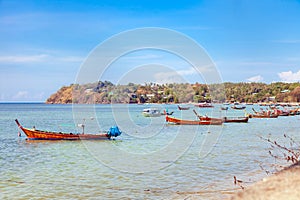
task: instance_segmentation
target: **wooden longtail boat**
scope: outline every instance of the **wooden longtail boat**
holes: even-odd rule
[[[200,121],[213,121],[220,122],[224,122],[224,119],[218,118],[214,118],[206,116],[200,116],[193,108],[193,111],[197,117],[198,117]]]
[[[228,107],[221,107],[221,110],[228,110]]]
[[[142,112],[143,116],[148,117],[159,117],[163,115],[158,108],[147,108],[142,110],[144,111]]]
[[[288,111],[282,111],[277,113],[279,113],[279,116],[289,116],[290,114],[290,112]]]
[[[250,117],[224,117],[224,122],[227,123],[247,123],[249,118]]]
[[[220,121],[212,121],[198,120],[200,121],[194,120],[185,120],[179,119],[172,117],[166,116],[166,120],[167,122],[179,125],[222,125],[223,121],[222,120]]]
[[[240,105],[235,105],[231,107],[232,109],[241,110],[245,109],[247,107],[243,105],[238,106]]]
[[[289,115],[294,116],[295,115],[299,115],[300,113],[300,112],[299,108],[295,108],[297,109],[293,109],[289,111]]]
[[[251,109],[253,110],[255,114],[249,114],[248,117],[251,118],[277,118],[279,115],[277,111],[273,112],[269,111],[271,110],[267,111],[262,110],[262,112],[258,112],[254,110],[254,108]]]
[[[111,139],[112,137],[116,137],[120,135],[121,135],[121,131],[119,130],[117,126],[115,126],[111,127],[109,131],[107,133],[93,134],[85,134],[81,133],[81,134],[70,133],[54,132],[44,131],[33,129],[23,128],[25,127],[21,126],[17,119],[15,121],[20,129],[25,133],[28,139],[39,140],[96,140]]]
[[[189,107],[182,107],[178,105],[178,109],[181,110],[189,110],[191,108]]]
[[[210,103],[205,103],[207,102],[203,103],[200,103],[195,105],[195,107],[204,108],[210,108],[215,107]]]
[[[265,114],[249,114],[249,116],[248,114],[249,118],[278,118],[278,115],[272,114],[269,115]]]

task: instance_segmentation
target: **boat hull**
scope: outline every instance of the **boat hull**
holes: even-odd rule
[[[204,108],[213,108],[215,106],[211,105],[203,105],[199,104],[201,105],[195,105],[195,107]]]
[[[199,121],[211,121],[220,122],[224,122],[224,120],[220,118],[214,118],[206,116],[199,116],[197,117],[201,120]]]
[[[221,110],[228,110],[228,107],[221,107]]]
[[[257,115],[253,114],[255,115],[249,115],[249,118],[278,118],[278,115]]]
[[[211,120],[212,121],[202,120],[197,121],[195,120],[185,120],[179,119],[172,117],[166,116],[166,120],[167,122],[179,125],[222,125],[223,121],[224,120],[217,120],[219,121]]]
[[[145,112],[142,113],[144,117],[159,117],[163,115],[160,113],[152,113],[154,114],[148,113],[143,113]]]
[[[178,109],[181,110],[189,110],[191,108],[189,107],[182,107],[178,106]]]
[[[233,106],[230,108],[237,110],[242,110],[246,108],[246,106]]]
[[[110,139],[110,137],[108,133],[94,134],[77,134],[69,133],[55,132],[51,132],[38,130],[25,128],[21,126],[17,120],[16,121],[16,122],[19,128],[24,132],[28,139],[33,140],[105,140]]]
[[[225,117],[224,119],[224,123],[247,123],[249,118],[250,117]]]
[[[160,111],[160,110],[153,108],[147,108],[149,109],[144,109],[142,113],[144,117],[159,117],[163,115]]]

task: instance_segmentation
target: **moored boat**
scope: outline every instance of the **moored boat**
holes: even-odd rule
[[[289,115],[294,116],[295,115],[299,115],[300,113],[300,109],[298,108],[294,109],[293,109],[289,111]]]
[[[166,122],[167,122],[179,125],[222,125],[223,123],[223,121],[214,121],[198,120],[186,120],[180,119],[173,117],[166,116]]]
[[[189,110],[191,108],[189,107],[183,107],[178,105],[178,109],[181,110]]]
[[[248,114],[248,117],[251,118],[276,118],[280,115],[279,114],[277,110],[272,111],[270,110],[265,111],[262,109],[261,108],[261,112],[254,111],[256,110],[253,107],[252,109],[254,112],[254,114]]]
[[[278,115],[272,114],[268,115],[264,114],[249,114],[248,117],[251,118],[278,118]]]
[[[210,103],[204,102],[206,103],[200,103],[195,105],[196,107],[203,108],[210,108],[215,107]]]
[[[162,114],[159,109],[155,108],[146,108],[145,110],[144,108],[142,114],[146,117],[158,117],[162,115]]]
[[[290,114],[290,112],[288,111],[284,111],[280,110],[278,112],[280,117],[281,116],[289,116]]]
[[[221,110],[228,110],[228,107],[221,107]]]
[[[224,123],[247,123],[249,118],[250,117],[224,117]]]
[[[200,121],[214,121],[218,123],[219,122],[223,122],[224,120],[220,118],[214,118],[206,116],[200,116],[193,108],[193,111],[197,117],[198,117]]]
[[[111,139],[112,137],[116,137],[122,134],[121,133],[121,132],[117,126],[115,126],[111,127],[109,131],[106,133],[93,134],[77,133],[72,133],[54,132],[48,131],[36,130],[34,127],[33,129],[25,128],[21,126],[17,119],[15,121],[20,129],[24,132],[28,139],[37,140],[98,140]]]
[[[231,107],[232,109],[241,110],[245,109],[247,107],[244,105],[235,105]]]

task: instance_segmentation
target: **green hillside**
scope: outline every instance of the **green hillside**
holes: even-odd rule
[[[128,103],[185,103],[212,102],[235,102],[235,101],[248,103],[265,102],[300,102],[300,83],[284,83],[280,82],[268,84],[262,83],[233,83],[227,82],[223,84],[215,84],[209,85],[198,83],[193,84],[185,83],[159,84],[152,83],[138,84],[130,83],[126,85],[115,85],[108,81],[80,85],[76,84],[72,84],[69,86],[64,86],[46,100],[46,103],[56,104],[79,103],[89,104]]]

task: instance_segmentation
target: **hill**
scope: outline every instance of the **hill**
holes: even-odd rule
[[[115,85],[109,81],[99,82],[80,85],[78,84],[72,84],[69,86],[64,86],[46,100],[46,103],[53,104],[66,104],[70,103],[83,104],[89,104],[128,103],[188,103],[211,102],[212,100],[218,102],[235,102],[235,101],[248,103],[265,102],[300,102],[300,83],[284,83],[280,82],[268,84],[262,83],[233,83],[227,82],[223,84],[215,84],[209,85],[197,83],[193,84],[185,83],[176,83],[164,84],[146,83],[145,85],[130,83],[126,85]]]

